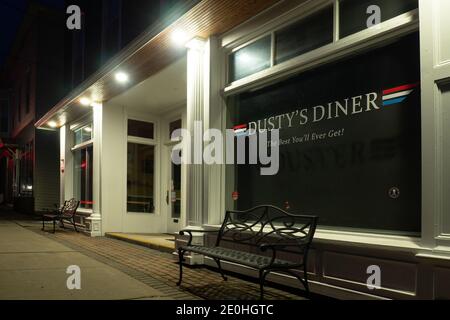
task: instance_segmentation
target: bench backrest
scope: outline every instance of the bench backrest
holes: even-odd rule
[[[313,239],[317,224],[318,216],[297,215],[292,214],[274,206],[268,205],[263,205],[244,211],[227,211],[222,225],[216,241],[216,246],[218,246],[224,241],[228,241],[233,242],[235,246],[240,244],[244,245],[259,246],[263,244],[285,243],[295,245],[285,251],[304,254],[308,249]]]
[[[73,217],[76,213],[80,203],[80,201],[78,201],[74,198],[70,199],[71,200],[66,201],[61,211],[61,216],[66,219],[72,219]]]

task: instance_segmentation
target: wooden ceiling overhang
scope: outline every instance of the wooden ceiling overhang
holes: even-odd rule
[[[49,128],[48,122],[54,122],[58,128],[90,112],[89,107],[82,106],[79,102],[81,97],[87,97],[98,102],[104,102],[122,93],[156,73],[186,54],[185,48],[175,45],[172,38],[173,32],[182,29],[188,38],[200,37],[205,38],[214,35],[221,35],[272,6],[281,0],[202,0],[193,6],[184,14],[173,22],[165,26],[161,24],[150,31],[142,35],[131,44],[120,52],[103,67],[58,103],[35,124],[37,128]],[[128,73],[130,77],[129,83],[120,85],[115,79],[115,73],[120,70]]]

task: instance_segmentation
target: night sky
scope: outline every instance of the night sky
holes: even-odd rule
[[[0,0],[0,68],[4,64],[14,40],[16,33],[25,14],[27,6],[30,0]],[[37,2],[43,5],[54,8],[63,9],[64,7],[64,0],[36,0],[33,2]]]

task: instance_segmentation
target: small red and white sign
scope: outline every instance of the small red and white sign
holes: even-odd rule
[[[232,198],[235,202],[236,201],[239,199],[239,193],[236,191],[232,193]]]

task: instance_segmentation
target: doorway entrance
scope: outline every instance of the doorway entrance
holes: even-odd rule
[[[184,183],[183,174],[183,166],[180,164],[176,164],[171,160],[177,156],[181,156],[181,150],[177,142],[171,141],[166,142],[165,175],[165,184],[166,186],[164,202],[166,206],[167,226],[167,233],[176,233],[184,227],[184,206],[183,202],[184,198],[183,181]],[[176,120],[168,122],[168,126],[169,138],[175,130],[182,128],[182,119],[176,119]]]

